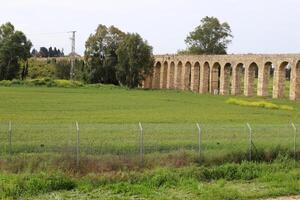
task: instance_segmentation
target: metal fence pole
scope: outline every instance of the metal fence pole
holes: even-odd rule
[[[79,145],[80,147],[80,131],[78,122],[76,120],[76,124],[77,138],[76,153],[76,167],[79,168],[79,164],[80,160],[79,161],[80,157],[79,159],[80,148]]]
[[[294,160],[296,161],[297,158],[296,149],[297,151],[296,147],[297,149],[296,145],[296,141],[297,129],[294,123],[291,124],[294,130],[294,139],[293,143],[294,147],[293,145],[294,149],[293,147],[294,153]]]
[[[252,158],[252,129],[249,123],[247,123],[247,125],[249,132],[249,159],[251,162]]]
[[[11,157],[12,153],[12,125],[11,121],[9,121],[8,128],[8,136],[9,150],[9,154]]]
[[[198,129],[198,148],[199,158],[201,158],[201,135],[202,131],[200,126],[198,122],[196,125]]]
[[[141,162],[143,165],[144,159],[144,137],[143,128],[141,122],[139,122],[140,134],[140,156]]]

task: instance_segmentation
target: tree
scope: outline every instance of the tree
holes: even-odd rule
[[[41,57],[45,57],[45,58],[49,57],[49,53],[47,48],[45,47],[40,47],[40,49],[39,53]]]
[[[90,36],[86,42],[85,58],[88,68],[88,75],[90,83],[101,83],[114,84],[118,84],[116,76],[116,66],[118,62],[117,58],[116,51],[121,43],[124,39],[126,34],[115,27],[111,25],[108,29],[105,25],[99,25],[97,29],[95,34],[90,35]]]
[[[49,47],[48,52],[48,56],[51,57],[55,57],[55,53],[52,47]]]
[[[39,52],[34,48],[33,49],[31,52],[31,57],[38,57],[39,56]]]
[[[153,68],[154,63],[154,59],[152,51],[152,47],[147,44],[147,42],[142,39],[140,35],[136,34],[127,34],[124,41],[121,44],[117,50],[118,61],[117,70],[117,79],[121,85],[125,85],[130,88],[137,87],[146,76],[149,75]]]
[[[206,17],[201,20],[201,24],[192,32],[190,32],[185,41],[188,47],[187,50],[179,53],[200,54],[226,54],[227,47],[230,42],[232,37],[231,33],[231,29],[228,23],[221,23],[217,18],[213,17]]]
[[[12,80],[10,79],[16,78],[19,72],[20,68],[20,62],[23,61],[27,61],[27,60],[30,56],[30,50],[32,46],[32,44],[21,31],[16,31],[14,27],[11,23],[8,22],[0,26],[0,80],[7,79]]]

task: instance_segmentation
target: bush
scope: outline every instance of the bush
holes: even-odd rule
[[[21,81],[23,80],[11,80],[13,81],[6,80],[0,81],[0,86],[5,86],[7,87],[17,85],[36,86],[56,87],[72,88],[76,87],[80,87],[84,86],[84,84],[78,81],[62,80],[54,80],[50,78],[43,78],[41,79],[32,79]]]
[[[262,101],[250,101],[235,99],[236,98],[231,98],[227,100],[226,103],[229,104],[244,106],[253,107],[258,107],[270,109],[274,109],[289,110],[293,110],[295,109],[291,106],[285,105],[278,105],[270,102]]]

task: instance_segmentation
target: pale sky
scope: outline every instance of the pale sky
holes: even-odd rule
[[[89,35],[94,32],[98,24],[114,25],[126,32],[137,32],[153,46],[155,54],[176,53],[178,49],[186,48],[184,41],[188,33],[194,29],[199,24],[201,19],[206,16],[214,16],[219,18],[221,22],[225,21],[230,24],[234,38],[228,49],[228,53],[300,53],[300,0],[294,0],[174,0],[61,0],[0,0],[0,24],[11,21],[17,29],[23,31],[33,43],[35,48],[42,46],[54,46],[65,49],[65,53],[69,53],[71,44],[68,31],[76,30],[76,52],[83,54],[85,42]]]

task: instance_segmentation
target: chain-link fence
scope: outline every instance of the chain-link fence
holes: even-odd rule
[[[186,152],[201,160],[221,159],[236,160],[250,160],[271,159],[275,157],[279,154],[289,155],[295,159],[299,159],[299,153],[300,137],[297,136],[297,130],[298,124],[244,124],[230,125],[187,123],[183,124],[165,123],[161,124],[153,123],[119,124],[85,124],[81,123],[63,124],[31,124],[8,122],[0,122],[0,157],[5,158],[20,154],[40,155],[44,154],[51,155],[67,155],[76,161],[77,166],[82,158],[89,157],[95,157],[103,159],[111,157],[126,159],[127,158],[136,158],[142,162],[148,155],[155,159],[159,159],[165,155],[175,155],[181,152]]]

